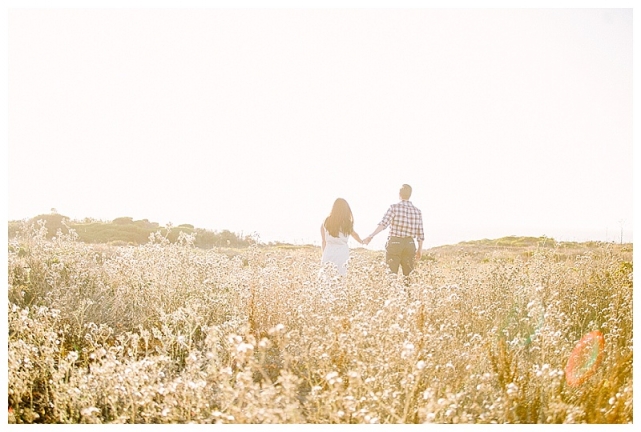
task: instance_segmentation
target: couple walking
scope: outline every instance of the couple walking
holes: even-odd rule
[[[346,275],[349,248],[347,243],[350,235],[359,243],[368,245],[373,237],[391,225],[388,239],[386,245],[386,261],[391,271],[396,275],[400,264],[405,277],[413,270],[415,259],[420,259],[424,237],[422,212],[409,201],[413,189],[405,183],[399,190],[399,202],[391,205],[376,228],[369,236],[362,240],[354,230],[354,219],[348,203],[340,197],[335,201],[330,214],[321,225],[322,249],[321,264],[332,263],[336,265],[341,275]],[[414,242],[414,238],[418,239],[418,248]]]

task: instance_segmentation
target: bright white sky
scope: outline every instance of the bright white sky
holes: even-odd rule
[[[545,235],[561,240],[616,240],[633,241],[633,58],[632,9],[60,9],[8,10],[8,220],[24,219],[55,210],[74,219],[89,217],[106,220],[124,216],[177,225],[185,223],[208,229],[260,234],[261,240],[320,244],[319,228],[337,196],[347,199],[354,214],[356,231],[364,237],[373,231],[404,182],[414,187],[413,203],[423,210],[426,235],[425,247],[513,235]],[[369,248],[383,248],[386,232],[379,234]],[[169,3],[189,8],[194,2]],[[56,2],[31,2],[42,7]]]

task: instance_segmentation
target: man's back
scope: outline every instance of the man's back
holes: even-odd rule
[[[422,212],[408,200],[403,200],[397,203],[392,204],[383,218],[380,224],[386,227],[391,224],[389,236],[397,237],[412,237],[420,240],[424,240],[424,232],[422,218]]]

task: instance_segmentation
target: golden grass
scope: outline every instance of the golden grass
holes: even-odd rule
[[[475,251],[474,246],[430,253],[416,268],[409,287],[388,273],[381,253],[355,249],[347,277],[343,280],[330,270],[321,273],[319,249],[251,248],[233,253],[193,248],[193,239],[185,235],[179,244],[170,244],[158,235],[143,247],[120,247],[83,244],[64,234],[49,242],[41,231],[27,230],[9,243],[8,364],[9,422],[14,423],[582,423],[632,423],[632,247],[606,244],[584,249],[534,248],[525,253],[499,249]],[[605,358],[592,377],[579,387],[568,386],[563,373],[569,354],[583,334],[599,329],[605,337]]]

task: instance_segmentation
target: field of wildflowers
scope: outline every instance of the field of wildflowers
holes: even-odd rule
[[[604,244],[576,249],[538,248],[523,252],[483,251],[467,248],[447,253],[429,253],[419,262],[408,287],[387,272],[383,252],[353,250],[348,276],[342,281],[332,269],[320,269],[320,250],[311,248],[287,249],[252,247],[235,251],[195,249],[193,237],[185,235],[174,245],[158,234],[143,246],[88,245],[78,241],[73,232],[47,240],[45,227],[25,228],[8,245],[8,405],[10,423],[625,423],[633,422],[632,339],[632,245]],[[571,352],[584,334],[601,331],[604,341],[602,358],[579,385],[567,383],[564,370]]]

